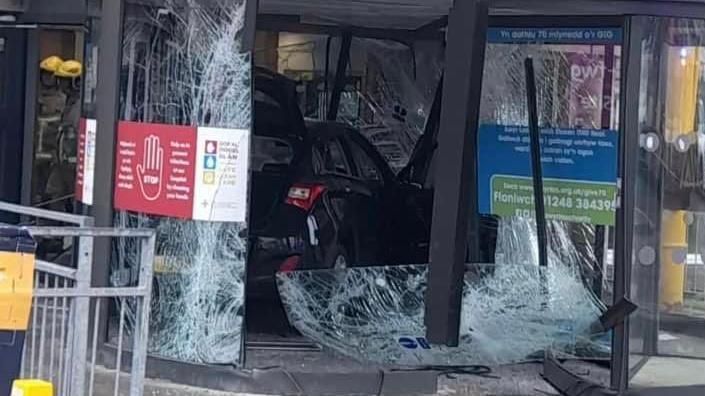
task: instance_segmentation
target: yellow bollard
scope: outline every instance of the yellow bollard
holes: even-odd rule
[[[15,380],[13,384],[11,396],[53,396],[53,385],[49,382],[37,380]]]
[[[699,89],[699,83],[702,69],[700,61],[701,47],[684,47],[674,46],[668,48],[668,69],[666,89],[665,134],[666,141],[673,145],[679,137],[693,134],[696,129],[697,100]],[[670,309],[682,306],[684,299],[685,262],[681,263],[674,261],[674,253],[682,259],[684,248],[687,253],[687,228],[684,217],[686,212],[681,210],[675,211],[663,210],[661,237],[662,243],[660,277],[660,304],[663,308]],[[690,190],[686,188],[679,191],[670,192],[672,194],[690,194]],[[676,209],[688,209],[685,207]]]
[[[662,222],[661,280],[660,291],[660,302],[661,306],[667,309],[677,308],[683,305],[684,297],[685,262],[676,262],[674,256],[680,259],[684,250],[687,252],[687,226],[685,220],[685,211],[672,211],[664,210]]]

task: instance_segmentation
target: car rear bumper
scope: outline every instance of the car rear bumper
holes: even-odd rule
[[[287,259],[293,256],[303,256],[304,244],[303,240],[297,237],[275,238],[258,236],[260,237],[251,237],[250,252],[249,259],[247,265],[247,296],[253,298],[265,298],[270,299],[278,296],[276,285],[276,274]]]

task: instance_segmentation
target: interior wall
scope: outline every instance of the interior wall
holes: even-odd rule
[[[278,57],[279,35],[277,32],[257,31],[255,38],[255,49],[253,54],[254,60],[254,64],[271,70],[277,70],[278,64]]]
[[[84,24],[86,16],[86,0],[27,0],[29,3],[27,11],[19,16],[18,21],[25,23],[62,24]]]
[[[60,57],[63,59],[74,59],[78,57],[82,57],[82,53],[77,46],[77,40],[75,31],[46,29],[41,29],[39,37],[39,59],[43,59],[49,56],[55,55]]]

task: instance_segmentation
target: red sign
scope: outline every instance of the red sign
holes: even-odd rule
[[[193,209],[196,140],[197,131],[196,127],[127,122],[120,122],[118,126],[118,138],[116,150],[116,164],[114,206],[119,209],[182,218],[191,218]]]

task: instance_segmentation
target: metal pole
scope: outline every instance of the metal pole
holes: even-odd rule
[[[118,118],[120,67],[121,69],[122,29],[124,0],[103,1],[100,23],[100,32],[98,56],[98,79],[96,91],[97,103],[97,118],[96,153],[94,188],[94,204],[92,208],[96,226],[109,227],[113,225],[113,189],[114,167],[114,152],[116,136],[116,125]],[[94,274],[92,282],[96,286],[103,286],[108,285],[112,238],[97,238],[94,245]],[[100,326],[101,338],[107,334],[107,321],[108,315],[102,315]]]
[[[330,67],[330,51],[333,37],[328,35],[326,42],[325,60],[324,81],[324,108],[327,115],[327,111],[329,104],[329,83],[330,77],[329,79]]]
[[[76,297],[72,309],[74,310],[71,355],[71,376],[70,389],[71,395],[81,395],[85,394],[85,385],[87,354],[87,340],[84,334],[89,325],[90,301],[90,297]],[[79,244],[77,262],[76,281],[75,281],[77,293],[88,293],[91,286],[93,241],[93,237],[80,237]]]
[[[541,139],[538,121],[537,96],[533,59],[529,57],[525,61],[525,68],[526,88],[529,122],[530,144],[535,210],[538,243],[539,261],[539,267],[547,267],[548,263],[547,246],[546,220],[545,213],[542,169],[541,158]]]
[[[141,300],[137,305],[138,309],[135,316],[136,321],[134,329],[130,389],[129,396],[141,396],[143,391],[146,368],[150,310],[152,289],[153,264],[156,239],[156,235],[152,235],[150,238],[140,240],[140,264],[138,285],[145,293],[137,299]]]
[[[431,343],[458,346],[464,270],[467,252],[471,261],[475,261],[479,258],[476,160],[477,136],[488,13],[488,2],[484,0],[455,0],[449,16],[446,52],[446,69],[443,84],[441,115],[436,155],[440,158],[435,169],[433,216],[431,232],[430,260],[425,311],[426,336]]]
[[[26,71],[25,78],[24,140],[22,158],[22,172],[21,195],[20,204],[28,206],[32,205],[32,187],[34,156],[34,137],[36,117],[37,90],[39,75],[39,31],[36,29],[31,29],[27,33]]]
[[[346,32],[342,37],[340,50],[336,70],[336,74],[334,84],[327,116],[327,121],[335,121],[337,118],[341,97],[345,87],[347,66],[348,66],[350,59],[350,50],[352,38],[351,34]]]
[[[244,23],[242,37],[242,50],[245,52],[253,52],[255,45],[256,31],[257,19],[259,0],[243,0],[246,1],[245,8]]]
[[[242,44],[243,50],[252,53],[255,46],[258,18],[259,0],[244,0],[246,3],[245,17]],[[240,363],[244,366],[246,359],[246,351],[247,333],[243,324],[240,329]],[[150,296],[145,296],[147,303],[145,309],[149,310],[151,302],[151,296],[153,269],[148,272],[149,280],[149,284],[144,285],[150,289]],[[152,260],[153,260],[156,238],[153,236],[154,240],[150,240]],[[245,298],[243,302],[243,318],[247,319],[247,302]],[[250,114],[250,128],[254,129],[253,111]],[[245,276],[244,281],[247,285],[247,268],[248,262],[246,261]],[[254,77],[251,79],[251,92],[254,93]],[[248,194],[248,207],[250,207],[252,194]],[[251,96],[251,104],[253,110],[254,108],[254,94]],[[142,282],[142,273],[140,277],[140,282]],[[251,71],[253,75],[255,71]]]

